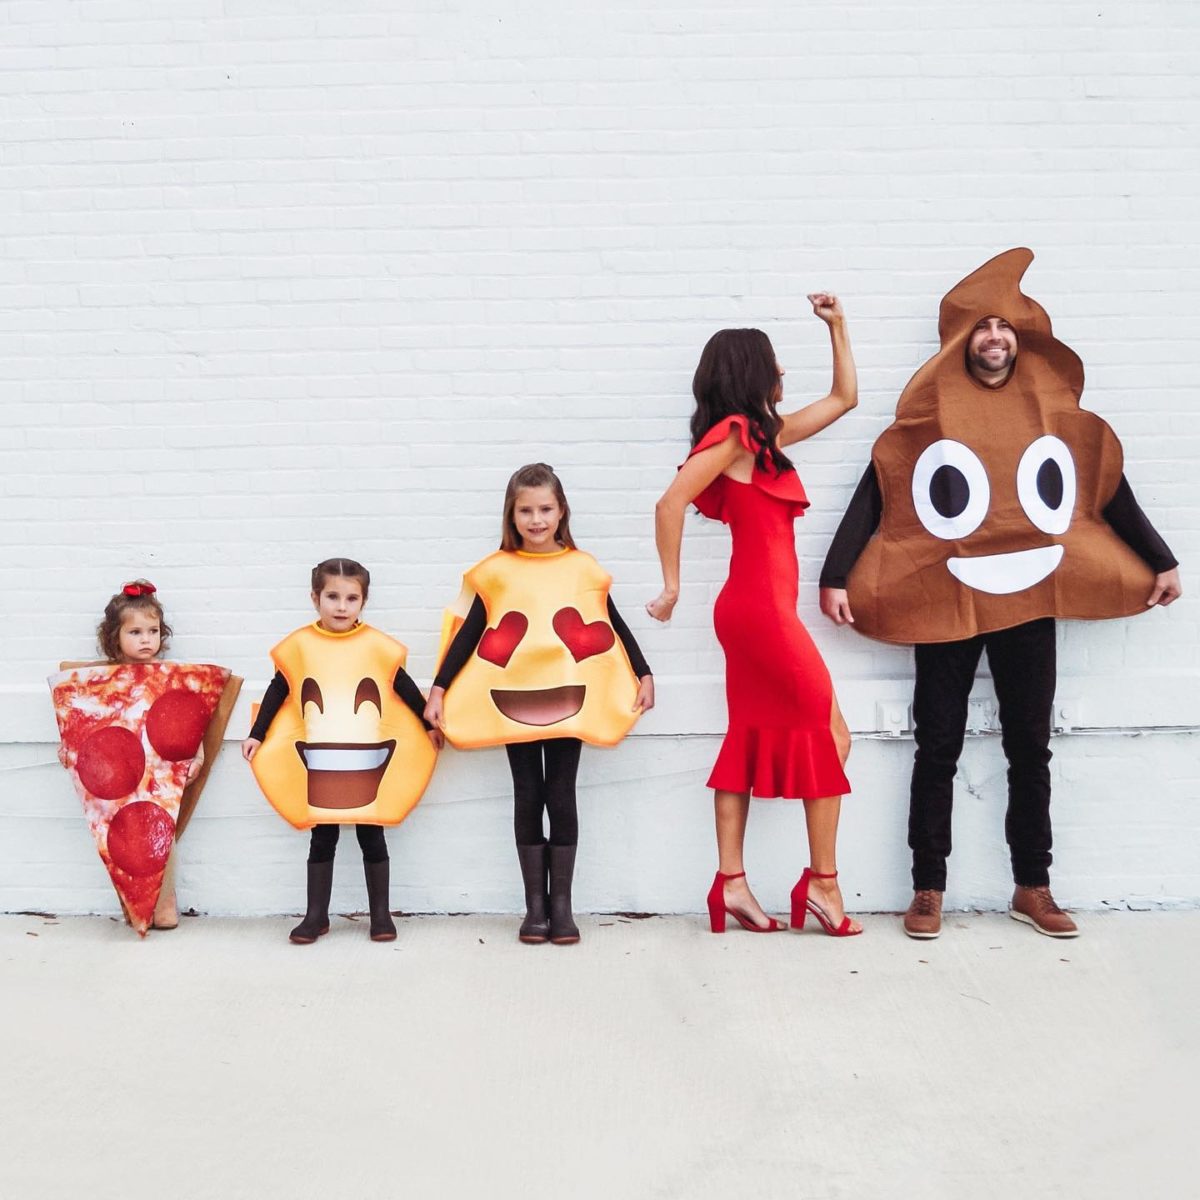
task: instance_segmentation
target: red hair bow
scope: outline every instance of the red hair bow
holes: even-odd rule
[[[122,590],[125,595],[133,597],[137,597],[154,594],[157,588],[152,584],[148,582],[134,582],[125,584]]]

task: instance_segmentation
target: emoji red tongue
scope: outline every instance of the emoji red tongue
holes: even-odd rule
[[[580,662],[588,658],[605,652],[614,645],[615,635],[611,626],[602,621],[596,621],[589,624],[585,623],[580,613],[573,606],[558,610],[552,622],[555,632],[570,651],[576,662]]]

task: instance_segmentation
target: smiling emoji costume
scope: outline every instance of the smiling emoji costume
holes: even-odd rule
[[[437,757],[420,721],[393,690],[393,679],[406,662],[406,646],[369,625],[361,624],[344,633],[328,632],[315,622],[293,632],[271,650],[272,661],[288,683],[288,694],[250,766],[263,792],[276,811],[299,830],[327,823],[398,825],[418,803],[431,776]]]
[[[615,746],[630,730],[638,718],[632,710],[639,685],[625,650],[610,621],[607,606],[611,577],[590,554],[573,548],[547,554],[498,550],[465,573],[463,593],[443,624],[443,655],[477,595],[486,608],[487,626],[476,649],[446,691],[444,706],[445,735],[459,749],[529,742],[552,738],[577,738],[596,746]]]
[[[996,256],[952,288],[940,303],[940,351],[917,371],[900,396],[895,422],[877,439],[872,457],[882,496],[881,524],[854,565],[846,584],[857,631],[883,641],[908,644],[957,641],[1047,617],[1102,619],[1144,613],[1155,573],[1112,529],[1101,514],[1122,481],[1123,455],[1115,434],[1101,418],[1079,407],[1085,373],[1078,355],[1053,336],[1049,315],[1018,286],[1034,255],[1022,247]],[[967,343],[977,322],[987,316],[1002,316],[1018,335],[1018,349],[1013,373],[1003,386],[992,390],[973,380],[966,366]]]

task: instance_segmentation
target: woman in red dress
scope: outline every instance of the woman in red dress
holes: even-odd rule
[[[693,381],[692,451],[656,507],[656,533],[664,580],[663,592],[646,607],[655,619],[668,621],[679,595],[679,564],[684,518],[688,505],[731,526],[732,544],[729,577],[715,604],[714,625],[725,654],[729,727],[708,784],[714,791],[719,868],[708,898],[713,932],[723,932],[727,913],[750,931],[771,932],[787,927],[766,916],[744,880],[743,847],[750,796],[804,799],[811,862],[792,891],[792,927],[800,928],[811,913],[828,933],[843,937],[862,931],[845,913],[836,876],[836,836],[842,795],[850,790],[843,770],[850,735],[836,703],[828,670],[797,613],[798,568],[792,523],[809,504],[796,471],[781,448],[815,435],[857,404],[857,378],[841,306],[835,296],[819,293],[808,296],[815,314],[830,328],[834,377],[829,395],[791,414],[778,414],[783,374],[767,336],[757,329],[725,329],[714,335],[705,347]]]

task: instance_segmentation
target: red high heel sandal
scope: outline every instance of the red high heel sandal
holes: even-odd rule
[[[726,915],[732,915],[744,930],[756,933],[767,933],[785,930],[787,927],[773,918],[768,918],[770,924],[766,927],[759,927],[741,913],[725,905],[723,888],[726,881],[745,877],[745,871],[734,874],[722,874],[718,870],[707,898],[712,933],[724,933],[726,929]]]
[[[837,872],[822,874],[806,868],[791,893],[791,928],[801,930],[809,913],[815,917],[828,935],[836,937],[857,936],[863,929],[851,930],[851,918],[846,914],[836,927],[827,914],[808,896],[810,880],[814,878],[821,879],[837,879]]]

